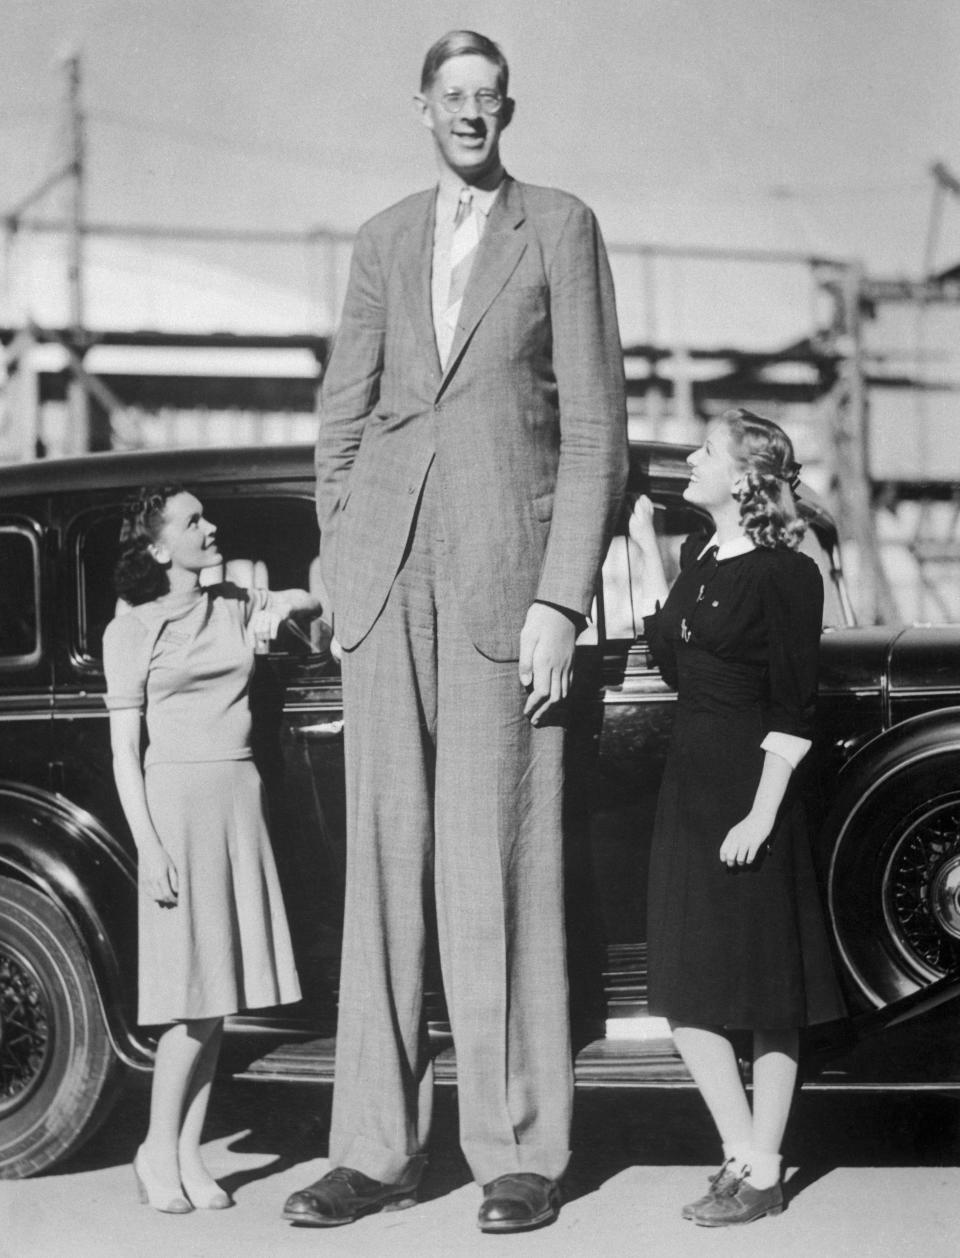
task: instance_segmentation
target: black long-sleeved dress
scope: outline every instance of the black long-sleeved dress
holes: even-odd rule
[[[841,1018],[845,1011],[836,980],[801,801],[792,780],[769,840],[752,864],[730,870],[718,857],[727,831],[750,812],[764,762],[763,740],[772,732],[808,738],[815,700],[823,595],[820,573],[811,558],[785,548],[758,548],[717,561],[715,550],[700,555],[707,537],[695,534],[683,545],[680,573],[662,609],[644,621],[647,638],[663,676],[678,689],[676,720],[658,805],[649,876],[648,945],[650,1011],[694,1026],[785,1029]]]

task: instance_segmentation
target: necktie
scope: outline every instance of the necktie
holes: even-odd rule
[[[442,357],[445,362],[451,346],[467,282],[474,259],[479,238],[479,225],[473,205],[473,190],[465,187],[461,192],[455,216],[450,258],[450,282],[443,320],[446,343]]]

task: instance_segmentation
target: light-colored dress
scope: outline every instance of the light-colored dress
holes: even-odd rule
[[[222,584],[183,596],[168,596],[123,612],[106,627],[103,645],[108,709],[136,708],[145,713],[148,740],[144,763],[146,800],[154,826],[179,875],[177,906],[163,907],[141,892],[139,907],[139,1022],[149,1024],[224,1015],[299,1000],[300,991],[282,896],[266,823],[263,787],[249,749],[251,724],[248,694],[254,659],[250,620],[256,611],[270,608],[270,594]]]

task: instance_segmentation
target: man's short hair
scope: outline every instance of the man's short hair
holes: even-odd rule
[[[507,61],[499,46],[486,36],[470,30],[455,30],[447,33],[434,43],[425,56],[421,77],[420,90],[425,93],[432,85],[442,65],[453,57],[472,54],[482,56],[496,66],[498,71],[498,87],[503,96],[507,96],[509,80],[509,69]]]

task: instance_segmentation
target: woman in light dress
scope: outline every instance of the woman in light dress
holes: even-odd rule
[[[133,1163],[141,1200],[166,1213],[227,1208],[233,1201],[211,1176],[201,1157],[201,1136],[226,1014],[296,1001],[301,994],[266,821],[262,783],[251,757],[249,691],[257,633],[272,636],[279,621],[293,615],[307,619],[320,615],[319,601],[304,590],[246,590],[227,583],[202,585],[201,574],[221,563],[214,525],[204,518],[202,504],[194,494],[176,485],[145,489],[127,506],[115,587],[127,608],[108,625],[103,639],[115,778],[120,800],[139,854],[139,1022],[164,1027],[157,1046],[148,1131]],[[141,756],[144,721],[148,740]]]

